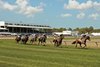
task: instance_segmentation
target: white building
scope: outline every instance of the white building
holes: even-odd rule
[[[45,25],[33,25],[29,24],[17,23],[11,23],[3,21],[0,21],[0,32],[8,32],[6,31],[13,33],[47,33],[51,32],[51,29],[53,29],[49,26]]]
[[[58,35],[62,34],[66,36],[77,36],[78,34],[78,32],[74,31],[65,31],[61,32],[53,32],[53,34]]]
[[[91,33],[91,35],[96,36],[100,36],[100,33]]]

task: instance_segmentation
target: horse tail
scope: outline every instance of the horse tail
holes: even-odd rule
[[[72,44],[75,44],[76,42],[77,41],[73,41]]]

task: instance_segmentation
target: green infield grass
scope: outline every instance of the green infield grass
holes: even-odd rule
[[[0,67],[100,67],[100,48],[75,48],[74,46],[68,45],[70,46],[63,45],[60,47],[55,47],[51,44],[47,44],[46,46],[36,45],[26,44],[28,45],[20,44],[15,44],[17,43],[13,40],[0,40]]]

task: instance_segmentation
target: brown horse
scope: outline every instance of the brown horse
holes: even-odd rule
[[[62,43],[62,41],[64,38],[63,34],[61,34],[61,35],[53,39],[54,45],[54,46],[59,47]]]
[[[85,48],[87,45],[86,43],[88,39],[90,42],[90,36],[83,35],[80,39],[76,39],[76,40],[72,42],[72,44],[76,44],[76,48],[78,43],[80,46],[81,48],[83,43]]]

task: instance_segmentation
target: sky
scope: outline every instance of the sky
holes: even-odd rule
[[[93,26],[95,28],[100,28],[100,0],[0,0],[0,20],[1,20],[14,23],[18,23],[22,22],[20,23],[32,24],[47,25],[51,26],[53,28],[61,28],[59,27],[67,28],[88,27]]]

